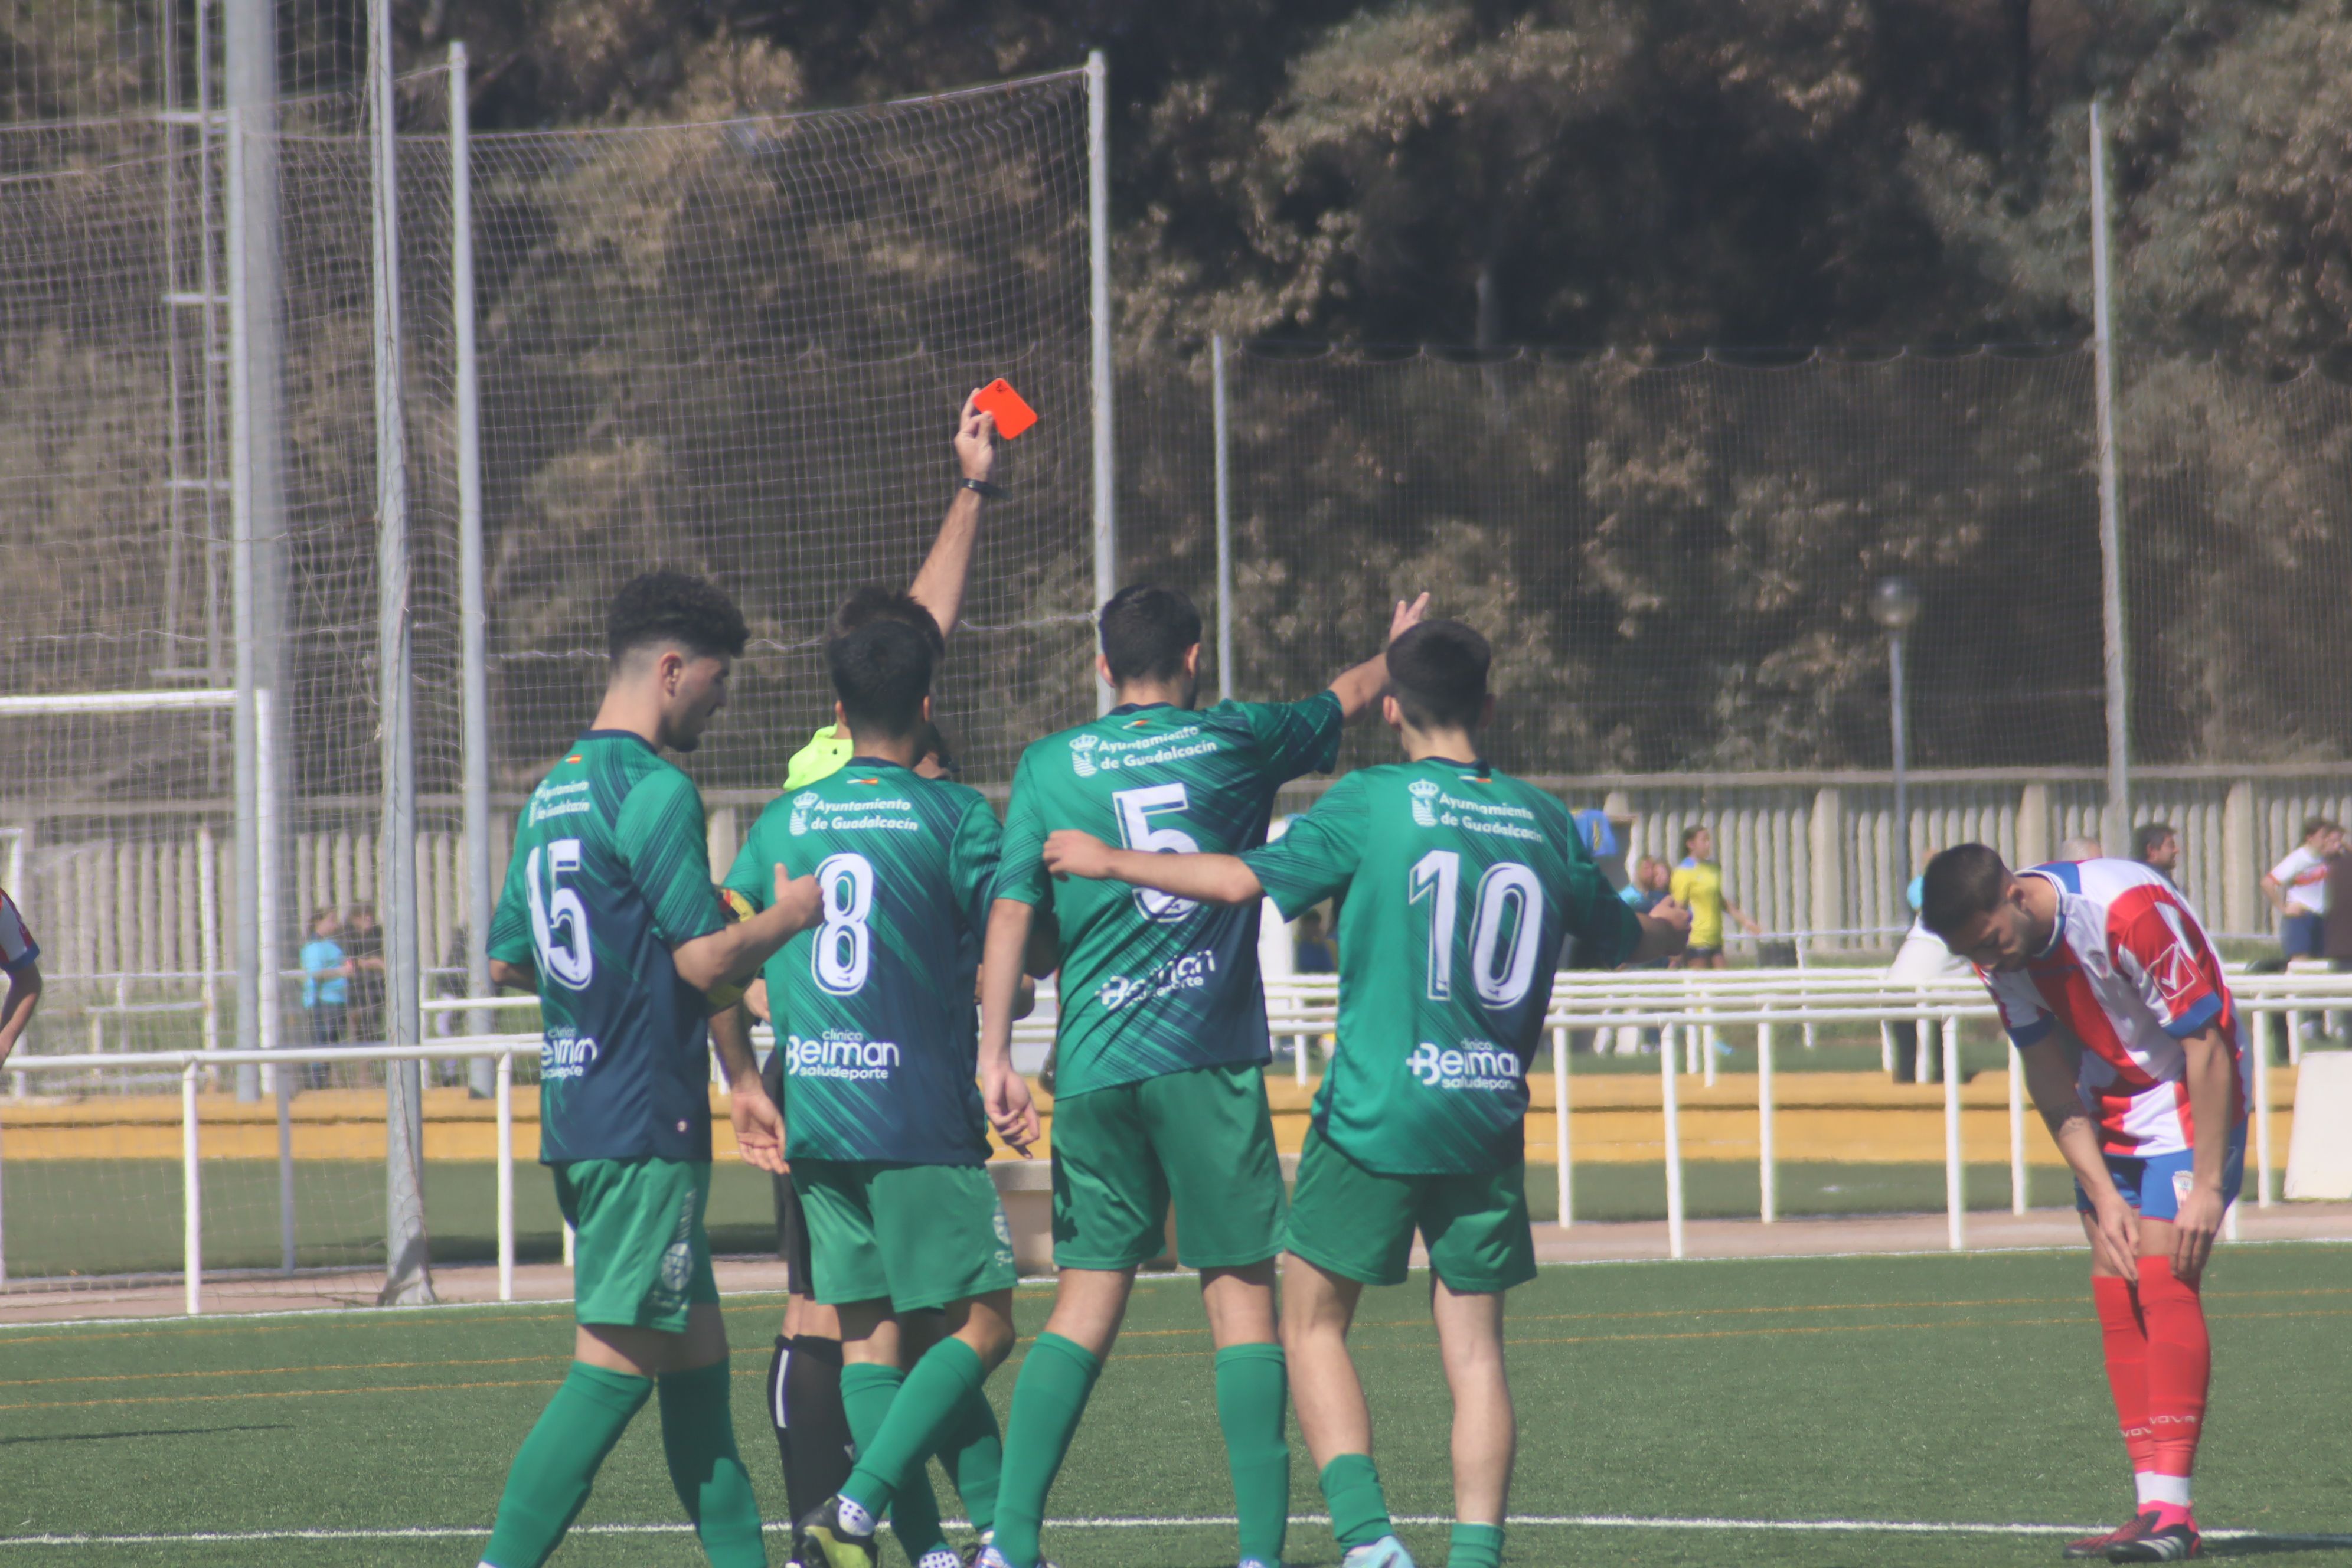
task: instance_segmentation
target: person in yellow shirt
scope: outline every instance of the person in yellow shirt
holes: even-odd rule
[[[1683,837],[1684,858],[1671,875],[1670,898],[1691,910],[1690,937],[1679,966],[1691,969],[1724,968],[1724,919],[1727,913],[1750,935],[1760,935],[1762,928],[1747,915],[1727,894],[1721,865],[1713,858],[1714,844],[1710,828],[1701,826],[1687,828]]]

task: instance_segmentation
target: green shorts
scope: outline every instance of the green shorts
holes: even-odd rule
[[[1415,1231],[1423,1237],[1435,1274],[1457,1293],[1498,1293],[1533,1279],[1537,1272],[1521,1160],[1488,1174],[1386,1174],[1368,1170],[1346,1155],[1317,1129],[1310,1129],[1299,1162],[1286,1242],[1289,1252],[1334,1274],[1373,1286],[1404,1283]]]
[[[574,1278],[577,1321],[583,1324],[632,1326],[683,1333],[691,1303],[719,1301],[704,1219],[711,1182],[711,1163],[645,1157],[624,1159],[585,1159],[552,1165],[558,1205],[575,1233]]]
[[[1161,1252],[1171,1196],[1177,1218],[1178,1259],[1193,1268],[1244,1267],[1271,1259],[1280,1250],[1285,1205],[1283,1179],[1260,1066],[1245,1064],[1193,1068],[1055,1100],[1051,1125],[1055,1259],[1058,1267],[1115,1271],[1138,1267]]]
[[[1018,1282],[1009,1224],[987,1167],[803,1160],[793,1162],[793,1179],[803,1204],[810,1247],[814,1300],[828,1306],[886,1299],[896,1312],[928,1310],[1011,1288]]]

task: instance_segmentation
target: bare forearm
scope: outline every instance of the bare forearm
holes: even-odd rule
[[[1001,898],[992,904],[984,944],[981,983],[982,1034],[978,1063],[983,1071],[1005,1067],[1010,1061],[1010,1036],[1018,1005],[1024,958],[1034,916],[1033,905]]]
[[[951,633],[960,619],[961,600],[965,595],[982,509],[982,498],[977,491],[959,489],[942,524],[940,533],[909,589],[909,595],[924,605],[937,622],[943,637]]]
[[[1115,848],[1108,851],[1107,872],[1112,879],[1201,902],[1234,905],[1252,903],[1265,896],[1262,884],[1248,865],[1238,857],[1221,854],[1160,854]]]
[[[1329,689],[1340,705],[1345,720],[1352,721],[1377,702],[1386,687],[1388,678],[1384,653],[1347,670],[1332,681]]]
[[[688,984],[706,992],[720,986],[747,983],[773,953],[813,922],[794,905],[779,902],[743,921],[688,941],[672,950],[677,973]]]
[[[709,1025],[710,1037],[719,1055],[726,1079],[731,1084],[748,1077],[756,1079],[759,1071],[757,1058],[751,1039],[751,1020],[747,1009],[740,1003],[711,1016]]]
[[[2047,1041],[2021,1052],[2029,1093],[2065,1162],[2089,1195],[2114,1194],[2112,1177],[2105,1165],[2096,1129],[2083,1107],[2061,1043]]]
[[[490,981],[496,985],[521,991],[535,991],[537,984],[535,971],[528,966],[516,964],[501,959],[493,958],[489,961],[488,971]]]
[[[0,1005],[0,1061],[4,1061],[20,1039],[36,1010],[42,989],[42,982],[37,967],[11,973],[5,1005]]]
[[[1686,930],[1646,914],[1636,914],[1642,929],[1641,940],[1630,963],[1644,963],[1673,956],[1684,951],[1687,939]]]

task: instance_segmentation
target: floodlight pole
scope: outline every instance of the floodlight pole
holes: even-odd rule
[[[1109,191],[1107,63],[1101,50],[1089,51],[1085,69],[1087,106],[1091,385],[1092,390],[1094,603],[1088,608],[1095,611],[1115,593],[1118,587],[1111,300],[1109,274]],[[1097,682],[1097,712],[1108,712],[1113,701],[1109,687]]]
[[[1213,407],[1217,609],[1217,659],[1220,700],[1231,700],[1234,695],[1233,629],[1234,590],[1231,518],[1230,438],[1226,343],[1222,333],[1212,337]]]
[[[470,142],[467,55],[463,42],[452,42],[448,53],[451,163],[452,272],[459,541],[462,738],[462,822],[465,853],[467,929],[465,957],[468,996],[491,995],[487,943],[493,898],[489,798],[490,747],[487,683],[487,611],[485,588],[472,218],[470,201]],[[468,1062],[468,1086],[478,1098],[495,1092],[496,1064],[487,1057]],[[484,1036],[492,1030],[488,1010],[467,1014],[467,1033]]]
[[[2114,345],[2111,313],[2110,243],[2105,147],[2101,103],[2095,99],[2090,107],[2092,258],[2094,276],[2095,375],[2102,591],[2107,790],[2107,811],[2102,837],[2110,853],[2118,853],[2130,826],[2128,665],[2121,555],[2117,460],[2116,448]]]
[[[369,78],[377,502],[378,666],[382,811],[378,877],[383,910],[385,1041],[395,1047],[421,1043],[421,993],[415,858],[415,800],[411,582],[398,258],[397,151],[390,0],[369,0]],[[419,1304],[433,1301],[421,1188],[422,1072],[413,1059],[387,1065],[387,1259],[379,1305]]]

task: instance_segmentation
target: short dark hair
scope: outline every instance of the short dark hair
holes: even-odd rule
[[[2324,831],[2340,831],[2338,825],[2325,816],[2314,815],[2305,818],[2302,826],[2302,837],[2306,840]]]
[[[1408,722],[1422,731],[1444,725],[1474,729],[1483,720],[1492,648],[1484,636],[1462,622],[1440,619],[1422,622],[1408,629],[1389,645],[1386,657],[1390,683]]]
[[[1202,641],[1202,621],[1189,597],[1178,591],[1148,584],[1134,584],[1118,591],[1102,607],[1097,620],[1100,647],[1115,682],[1146,679],[1171,679],[1181,674],[1185,653]]]
[[[635,649],[673,642],[698,658],[740,658],[748,639],[748,626],[730,596],[703,578],[677,571],[656,570],[633,578],[614,595],[607,613],[608,655],[616,662]]]
[[[2145,862],[2149,853],[2167,840],[2176,837],[2176,830],[2168,824],[2161,822],[2147,822],[2135,828],[2132,838],[2132,858]]]
[[[1923,876],[1920,920],[1936,935],[1948,939],[1973,920],[1999,906],[2011,874],[1998,851],[1983,844],[1969,843],[1943,850],[1929,860]]]
[[[826,653],[831,677],[852,732],[873,731],[895,738],[914,732],[921,722],[921,703],[929,691],[933,665],[932,647],[918,628],[898,620],[877,620],[827,643]]]
[[[945,637],[937,619],[929,609],[906,591],[870,584],[853,591],[835,612],[828,636],[838,638],[877,622],[892,621],[911,626],[923,634],[929,643],[935,662],[945,652]]]
[[[1705,824],[1695,824],[1685,827],[1681,837],[1680,842],[1683,851],[1687,855],[1690,851],[1693,843],[1697,837],[1710,830]]]

